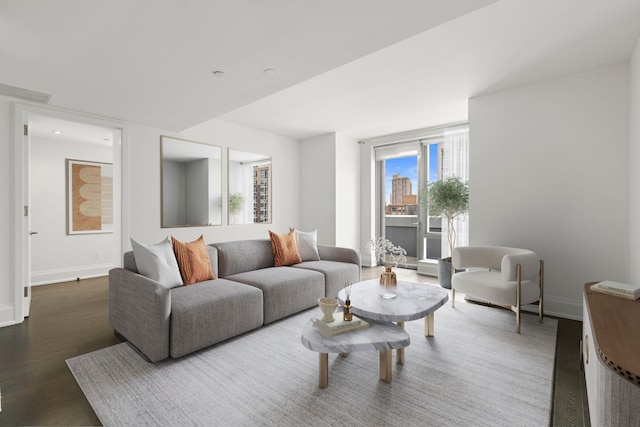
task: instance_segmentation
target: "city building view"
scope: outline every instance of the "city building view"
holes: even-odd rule
[[[270,222],[271,203],[271,199],[270,195],[271,191],[270,180],[270,175],[271,163],[267,164],[257,165],[253,167],[253,176],[254,180],[253,191],[253,212],[254,214],[253,223],[266,223]]]
[[[390,202],[385,207],[385,215],[417,215],[418,213],[417,194],[413,194],[411,178],[402,176],[399,174],[392,174],[392,180]]]

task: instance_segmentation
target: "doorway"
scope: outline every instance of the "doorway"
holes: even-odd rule
[[[384,180],[384,237],[391,241],[394,245],[402,247],[406,252],[406,265],[398,265],[398,267],[417,268],[417,262],[421,249],[419,235],[418,175],[419,155],[411,155],[410,156],[392,157],[383,160]]]
[[[15,219],[16,274],[16,307],[15,322],[20,323],[30,313],[31,286],[106,275],[109,269],[119,264],[121,245],[121,149],[123,129],[119,124],[78,115],[30,106],[16,104],[16,183],[15,212],[19,212]],[[110,208],[112,215],[110,220],[99,219],[110,224],[96,232],[70,233],[69,219],[74,209],[69,203],[72,179],[68,167],[73,158],[105,165],[110,164],[110,177],[102,177],[101,183],[111,179],[112,194],[100,199],[98,206]],[[106,192],[101,184],[97,191]]]
[[[376,235],[385,237],[407,251],[407,268],[417,268],[419,274],[438,275],[438,260],[444,257],[450,256],[447,238],[447,223],[440,218],[431,218],[422,203],[424,190],[433,182],[455,176],[468,182],[468,155],[469,137],[468,124],[464,123],[443,127],[421,130],[395,136],[382,137],[378,146],[376,139],[369,141],[374,144],[377,200],[376,219]],[[468,222],[464,216],[456,219],[457,240],[456,245],[468,245]]]

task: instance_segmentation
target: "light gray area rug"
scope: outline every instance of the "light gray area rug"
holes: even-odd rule
[[[318,310],[307,311],[183,358],[151,364],[145,361],[126,343],[69,359],[67,364],[102,423],[107,426],[179,425],[226,426],[376,426],[380,425],[429,426],[549,426],[552,398],[552,387],[557,321],[550,318],[539,324],[535,315],[523,315],[522,335],[515,334],[515,314],[504,310],[466,303],[460,297],[454,310],[449,302],[435,313],[435,337],[424,337],[424,320],[408,322],[404,325],[411,337],[411,345],[405,349],[405,365],[393,365],[393,381],[389,384],[379,381],[379,357],[377,352],[352,353],[346,358],[329,354],[329,387],[318,389],[318,354],[304,348],[299,340],[302,327]]]

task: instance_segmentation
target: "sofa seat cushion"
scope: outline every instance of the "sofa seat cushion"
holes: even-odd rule
[[[283,266],[266,268],[227,276],[226,279],[235,281],[250,285],[262,291],[264,302],[264,324],[267,324],[316,305],[318,298],[323,297],[325,292],[324,275],[319,272],[297,268]]]
[[[240,334],[260,327],[263,322],[263,303],[262,292],[254,287],[223,279],[216,279],[200,282],[186,287],[174,288],[171,292],[171,314],[170,353],[171,357],[176,358]]]
[[[475,271],[459,272],[453,275],[452,280],[452,287],[458,292],[486,301],[499,305],[516,306],[516,289],[517,283],[504,281],[501,271],[492,270],[490,271]],[[525,281],[523,279],[521,287],[522,292],[521,301],[522,304],[528,304],[539,300],[539,286],[537,282],[529,280]]]
[[[308,261],[297,264],[291,267],[316,271],[322,273],[325,277],[325,292],[324,296],[328,297],[337,298],[339,291],[345,286],[345,282],[355,283],[359,281],[360,273],[360,269],[358,265],[349,263],[333,261],[321,260],[319,261]]]

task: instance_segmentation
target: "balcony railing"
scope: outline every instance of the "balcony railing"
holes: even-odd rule
[[[437,260],[441,258],[441,246],[440,219],[429,219],[430,231],[424,234],[418,232],[419,221],[417,215],[385,215],[385,237],[395,244],[404,248],[407,252],[408,263],[415,267],[417,260],[424,259],[425,255],[427,259]],[[422,248],[418,248],[418,239],[422,239]],[[418,253],[419,249],[422,252]]]

